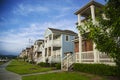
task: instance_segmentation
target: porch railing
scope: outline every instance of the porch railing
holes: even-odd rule
[[[87,52],[82,52],[81,55],[81,61],[86,62],[93,62],[94,60],[94,55],[93,51],[89,51]]]
[[[80,56],[78,57],[82,57],[81,58],[81,62],[94,62],[95,61],[95,57],[96,57],[96,61],[99,63],[103,63],[101,62],[106,63],[112,62],[113,63],[114,62],[112,58],[108,55],[106,53],[102,53],[98,51],[99,52],[95,53],[95,56],[93,51],[88,51],[86,52],[81,52],[81,55],[77,53],[76,53],[76,57],[77,57],[78,54]],[[77,62],[78,59],[78,62],[79,62],[78,58],[76,58],[76,62]],[[79,59],[80,59],[80,58],[79,58]]]
[[[63,69],[61,70],[68,71],[70,67],[75,61],[75,55],[74,54],[70,54],[66,56],[62,59],[61,67]]]

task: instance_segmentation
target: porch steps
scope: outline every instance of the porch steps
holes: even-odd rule
[[[72,69],[73,67],[73,63],[75,62],[75,58],[74,54],[70,54],[66,56],[65,56],[62,61],[61,66],[61,70],[66,71],[68,71]]]

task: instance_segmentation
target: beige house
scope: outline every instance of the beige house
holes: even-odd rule
[[[113,61],[107,54],[99,52],[96,48],[95,50],[96,44],[90,40],[87,40],[84,36],[84,34],[77,33],[79,34],[79,38],[75,40],[76,47],[78,45],[79,45],[79,49],[77,50],[76,51],[76,62],[79,63],[100,63],[111,64],[112,66],[113,62]],[[90,16],[92,19],[93,24],[96,24],[95,16],[99,15],[103,15],[101,14],[96,14],[96,10],[98,9],[100,10],[103,6],[103,5],[94,1],[92,1],[90,2],[86,5],[77,11],[76,10],[75,15],[79,16],[78,17],[78,22],[77,26],[82,25],[80,26],[84,25],[84,21],[90,21],[88,20]]]
[[[26,56],[25,52],[26,54],[26,50],[22,50],[22,51],[19,56],[20,58],[24,58],[24,56]]]
[[[34,46],[33,45],[29,48],[27,48],[27,53],[29,63],[31,61],[33,61],[33,52]]]
[[[64,70],[68,70],[71,67],[73,63],[100,63],[112,65],[115,65],[115,63],[114,63],[112,58],[110,58],[110,56],[104,53],[99,52],[95,47],[96,47],[96,44],[91,40],[86,39],[85,36],[88,32],[89,34],[89,31],[86,31],[86,34],[82,34],[78,33],[78,38],[77,36],[74,40],[75,47],[74,45],[75,49],[74,47],[75,54],[73,55],[69,55],[63,60],[63,64],[61,65],[65,65],[61,68]],[[100,10],[103,6],[103,5],[97,2],[93,1],[90,2],[77,11],[76,10],[75,15],[79,16],[78,17],[78,20],[76,25],[79,26],[79,25],[84,27],[84,23],[85,21],[89,21],[89,17],[93,18],[92,19],[93,24],[96,24],[97,23],[95,19],[95,16],[100,15],[105,15],[103,14],[96,14],[96,10],[98,9]],[[105,18],[105,16],[102,17]],[[79,30],[78,31],[79,33]]]
[[[30,55],[30,48],[27,47],[26,49],[22,50],[22,51],[19,56],[21,58],[26,58],[24,57],[28,58],[25,60],[29,60],[27,61],[31,60]]]
[[[34,44],[33,54],[33,58],[36,63],[44,62],[43,58],[44,56],[44,40],[38,39],[40,40],[36,40]]]

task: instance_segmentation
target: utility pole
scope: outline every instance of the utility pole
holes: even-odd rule
[[[29,46],[30,48],[32,44],[32,40],[30,39],[29,39]]]

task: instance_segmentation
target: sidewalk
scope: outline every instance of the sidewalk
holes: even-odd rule
[[[41,74],[54,73],[59,72],[63,72],[60,70],[56,70],[44,72],[35,73],[29,74],[20,75],[6,70],[5,67],[11,62],[8,62],[2,65],[0,65],[0,80],[22,80],[21,77],[24,76],[28,76]]]
[[[38,73],[26,74],[20,76],[28,76],[41,74],[54,73],[59,72],[63,72],[60,70],[55,70],[51,71],[43,72]]]
[[[8,62],[2,65],[0,65],[0,80],[21,80],[21,76],[15,73],[7,71],[5,68],[10,62]]]

